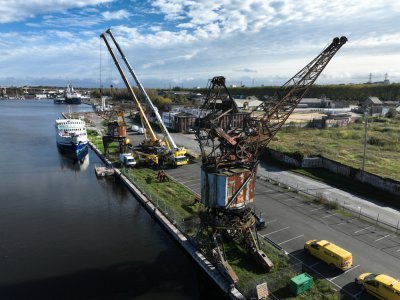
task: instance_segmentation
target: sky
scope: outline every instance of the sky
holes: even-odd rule
[[[386,73],[390,82],[400,82],[400,1],[396,0],[270,0],[101,0],[0,0],[0,86],[44,85],[65,86],[70,83],[76,87],[125,86],[103,42],[99,37],[101,33],[110,28],[143,85],[148,88],[166,88],[179,86],[183,88],[204,87],[213,76],[225,76],[227,85],[259,86],[264,85],[281,85],[294,75],[324,49],[335,36],[346,36],[349,42],[341,48],[317,80],[316,84],[333,84],[364,83],[369,81],[369,74],[372,74],[372,81],[383,81]]]

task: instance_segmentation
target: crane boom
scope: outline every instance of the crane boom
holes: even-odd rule
[[[105,32],[108,33],[113,41],[119,52],[128,69],[135,81],[140,91],[141,91],[145,98],[147,103],[150,107],[154,113],[157,119],[159,125],[166,139],[167,144],[170,150],[175,150],[178,148],[175,142],[170,134],[161,117],[159,113],[157,108],[152,102],[146,91],[143,87],[140,81],[127,59],[111,31],[111,29],[109,29]]]
[[[235,166],[251,168],[257,163],[258,159],[268,144],[280,129],[312,85],[339,49],[348,41],[344,36],[340,38],[336,37],[322,52],[284,84],[271,101],[265,101],[249,113],[240,113],[237,107],[225,85],[225,78],[221,76],[215,77],[210,81],[208,92],[202,107],[201,117],[197,122],[198,129],[196,133],[202,150],[203,166],[216,171],[221,168]],[[212,151],[205,152],[206,146],[210,144],[214,145]]]
[[[338,50],[347,42],[347,38],[343,36],[340,38],[336,37],[329,46],[325,49],[313,60],[289,80],[281,87],[281,91],[286,92],[286,93],[280,100],[278,95],[274,96],[279,100],[277,102],[272,104],[268,101],[264,102],[258,107],[252,110],[255,112],[261,108],[265,113],[261,119],[254,116],[248,121],[248,125],[252,126],[256,122],[261,122],[261,126],[265,128],[260,133],[260,145],[259,149],[265,148],[288,118],[315,81]]]
[[[136,96],[130,84],[113,51],[104,33],[103,32],[100,36],[104,41],[107,47],[109,52],[112,57],[117,68],[129,92],[134,100],[136,106],[139,112],[142,121],[144,126],[145,127],[147,132],[150,136],[151,141],[155,144],[161,144],[161,142],[157,137],[152,128],[146,116],[142,106]]]

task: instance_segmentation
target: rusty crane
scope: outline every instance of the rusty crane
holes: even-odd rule
[[[201,181],[201,196],[203,204],[207,207],[207,212],[202,218],[202,226],[211,227],[215,247],[213,252],[218,263],[233,282],[237,282],[237,277],[224,257],[222,238],[228,237],[245,246],[268,271],[274,266],[260,247],[255,228],[255,218],[250,207],[254,200],[255,177],[260,158],[269,143],[280,129],[312,85],[339,49],[347,42],[347,38],[343,36],[340,38],[336,37],[322,52],[282,86],[271,100],[265,101],[255,109],[250,112],[241,112],[233,100],[225,84],[225,78],[221,76],[215,77],[210,80],[207,94],[201,109],[200,116],[197,120],[196,127],[196,136],[199,142],[202,156]]]

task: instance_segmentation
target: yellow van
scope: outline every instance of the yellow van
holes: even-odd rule
[[[328,241],[324,240],[310,240],[305,243],[304,247],[305,251],[316,257],[320,259],[326,263],[333,269],[337,268],[344,271],[352,267],[353,266],[352,257],[351,253]]]
[[[363,273],[355,279],[356,283],[362,286],[362,289],[368,293],[380,299],[393,300],[400,300],[400,281],[393,278],[387,275],[381,274]]]

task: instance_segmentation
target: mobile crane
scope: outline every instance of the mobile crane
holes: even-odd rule
[[[256,231],[254,211],[251,207],[254,201],[256,171],[261,157],[269,143],[280,129],[312,85],[338,50],[347,42],[347,38],[343,36],[341,38],[335,37],[331,43],[314,59],[284,84],[271,101],[265,101],[249,113],[245,114],[239,111],[225,84],[225,78],[221,76],[214,77],[209,83],[208,91],[200,112],[201,118],[196,119],[196,136],[200,146],[202,158],[201,179],[201,200],[208,210],[201,218],[203,228],[212,228],[215,249],[211,251],[218,266],[222,268],[232,283],[237,283],[237,277],[224,256],[222,238],[229,238],[245,246],[255,257],[266,270],[270,271],[273,267],[272,263],[261,249]]]
[[[146,91],[142,85],[123,52],[112,33],[111,29],[107,29],[101,36],[105,42],[109,51],[113,58],[115,63],[123,78],[125,77],[124,81],[128,88],[129,83],[126,78],[110,46],[106,37],[106,33],[110,36],[120,55],[142,94],[147,104],[153,112],[158,122],[158,124],[161,129],[164,139],[163,143],[156,137],[144,112],[139,111],[141,119],[147,123],[146,129],[150,134],[151,138],[145,142],[144,145],[147,149],[157,147],[159,148],[153,153],[158,155],[161,160],[156,163],[166,163],[175,166],[186,165],[188,162],[187,153],[186,149],[182,147],[178,147],[172,137],[164,123],[160,115],[156,106],[152,102]],[[166,151],[162,151],[159,147],[166,145]],[[135,95],[134,97],[136,105],[140,104]],[[134,95],[133,90],[131,94]]]
[[[110,54],[111,55],[118,70],[131,96],[135,103],[136,107],[138,111],[143,125],[146,130],[144,132],[144,140],[141,147],[143,151],[138,151],[135,153],[139,161],[145,162],[151,164],[159,164],[159,157],[158,153],[164,146],[163,141],[157,137],[152,128],[151,125],[146,116],[143,108],[132,88],[125,74],[106,37],[105,33],[102,33],[100,36],[104,41]]]

